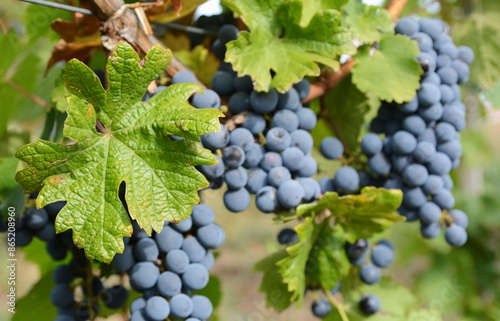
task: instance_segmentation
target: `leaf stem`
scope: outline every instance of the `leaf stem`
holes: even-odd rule
[[[397,21],[398,19],[399,14],[401,13],[405,6],[408,1],[409,0],[393,0],[389,5],[387,8],[393,19],[393,20]]]
[[[349,321],[349,319],[346,313],[342,304],[336,299],[334,295],[330,293],[330,291],[323,289],[323,291],[331,303],[337,310],[338,311],[342,321]]]

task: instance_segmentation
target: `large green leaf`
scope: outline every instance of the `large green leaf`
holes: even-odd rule
[[[56,229],[58,233],[73,228],[73,239],[77,246],[84,249],[88,258],[107,262],[124,249],[122,238],[132,233],[132,225],[128,214],[118,196],[119,185],[126,183],[125,197],[129,214],[149,235],[153,230],[161,232],[164,220],[177,221],[188,217],[192,205],[199,203],[197,191],[207,186],[207,180],[193,166],[203,164],[213,164],[215,160],[212,154],[197,143],[200,135],[218,130],[221,112],[213,109],[196,110],[185,101],[200,88],[190,83],[174,85],[156,95],[146,103],[140,101],[150,83],[166,68],[171,56],[170,52],[158,46],[153,47],[142,62],[129,44],[119,43],[108,63],[109,89],[104,90],[98,78],[87,66],[76,60],[70,61],[65,71],[65,81],[71,94],[68,98],[68,115],[63,133],[75,143],[65,145],[39,140],[20,149],[16,156],[27,163],[28,167],[17,174],[16,178],[28,192],[41,190],[37,199],[37,206],[42,207],[50,203],[65,200],[67,204],[56,218]],[[169,139],[167,134],[186,138],[176,142]]]
[[[378,97],[380,100],[393,101],[400,103],[411,100],[415,96],[416,92],[420,85],[420,76],[423,72],[415,57],[419,54],[419,50],[416,41],[411,40],[407,37],[399,35],[384,34],[381,38],[378,49],[374,49],[370,46],[366,46],[361,49],[355,57],[356,63],[352,70],[353,77],[352,80],[361,91],[365,93],[371,93]]]
[[[327,192],[323,196],[317,203],[299,205],[297,208],[297,214],[301,216],[313,216],[326,212],[334,218],[336,223],[342,226],[346,235],[346,240],[353,241],[360,238],[368,238],[375,234],[383,231],[389,227],[395,222],[404,221],[404,217],[398,214],[397,210],[402,201],[402,194],[401,190],[387,190],[382,188],[368,187],[364,187],[359,195],[350,195],[340,196],[334,192]]]
[[[383,33],[394,33],[394,24],[390,14],[385,8],[363,4],[361,0],[352,0],[344,7],[345,19],[345,23],[349,26],[354,38],[363,43],[370,43],[379,41]]]
[[[226,0],[222,2],[240,16],[249,28],[251,32],[240,32],[237,39],[227,44],[226,61],[231,63],[240,76],[249,74],[254,81],[255,89],[259,91],[267,91],[272,87],[282,92],[286,91],[305,76],[318,76],[320,72],[319,63],[338,69],[339,63],[336,59],[341,53],[354,53],[354,48],[347,29],[342,26],[340,14],[337,10],[326,10],[316,13],[310,20],[309,24],[305,27],[300,26],[303,5],[301,1]]]
[[[288,286],[288,290],[293,293],[292,300],[297,301],[298,306],[302,303],[306,288],[306,286],[330,289],[334,288],[337,283],[348,271],[350,266],[344,251],[343,246],[345,242],[341,228],[337,227],[333,229],[327,220],[317,225],[312,217],[307,217],[304,222],[296,227],[295,229],[299,237],[299,242],[294,245],[287,248],[288,256],[277,263],[280,268],[279,272],[282,276],[284,281]]]

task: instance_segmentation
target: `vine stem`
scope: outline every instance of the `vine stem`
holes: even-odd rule
[[[346,313],[342,304],[336,299],[334,295],[330,293],[330,291],[323,289],[323,291],[331,303],[337,310],[338,311],[342,321],[349,321],[349,319]]]
[[[398,19],[398,17],[404,8],[408,0],[392,0],[387,9],[391,15],[393,19],[393,20],[397,21]]]

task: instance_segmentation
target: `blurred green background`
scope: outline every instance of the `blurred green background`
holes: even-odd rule
[[[397,223],[387,234],[396,245],[396,262],[385,274],[406,287],[416,296],[419,306],[434,310],[442,316],[443,321],[500,321],[500,58],[500,0],[460,0],[426,1],[409,0],[402,15],[439,16],[450,25],[450,32],[457,44],[471,46],[477,57],[471,68],[471,83],[462,86],[463,99],[467,106],[468,128],[461,134],[464,151],[461,165],[453,174],[455,185],[453,191],[459,207],[469,214],[468,242],[461,248],[450,248],[441,237],[433,240],[424,240],[420,237],[418,224]],[[63,65],[57,64],[45,75],[45,66],[59,37],[49,27],[54,18],[70,18],[70,13],[39,6],[22,4],[14,0],[1,0],[0,5],[0,75],[0,166],[8,166],[8,160],[20,146],[39,137],[43,132],[47,106],[33,103],[32,94],[52,106],[58,99],[51,94]],[[258,292],[261,275],[252,269],[256,262],[277,248],[276,234],[284,226],[271,224],[272,216],[262,214],[253,208],[241,214],[230,214],[221,203],[224,190],[203,192],[202,198],[217,210],[217,221],[226,229],[227,239],[219,254],[213,273],[220,279],[222,288],[222,301],[216,312],[219,320],[312,320],[308,302],[300,311],[292,308],[279,315],[266,308],[264,296]],[[43,246],[39,240],[24,250],[18,250],[18,312],[13,320],[53,320],[56,310],[50,305],[48,295],[53,285],[50,275],[51,270],[58,264],[45,257]],[[186,52],[186,37],[181,34],[162,36],[168,45],[186,59],[195,59]],[[322,161],[318,177],[331,175],[338,164]],[[200,73],[209,73],[214,70],[215,59],[207,59]],[[11,316],[2,302],[0,320],[10,320]],[[91,64],[102,68],[103,54],[96,54]],[[0,285],[0,295],[3,299],[7,293],[6,283],[2,281]],[[0,280],[6,280],[7,272],[2,262]],[[116,314],[108,320],[125,320],[124,315]],[[6,263],[6,250],[1,250],[0,261]]]

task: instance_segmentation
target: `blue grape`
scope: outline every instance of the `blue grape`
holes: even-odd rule
[[[199,242],[198,238],[194,237],[188,237],[186,238],[185,238],[181,247],[181,250],[184,251],[187,255],[191,263],[196,263],[202,260],[206,254],[206,250],[204,246]],[[219,233],[222,233],[221,237],[224,237],[224,233],[221,229]],[[173,271],[177,273],[181,273],[183,272],[179,272]],[[222,238],[221,243],[223,240]],[[210,223],[213,224],[215,223]]]
[[[207,269],[202,265],[197,263],[193,263],[188,266],[186,270],[182,275],[182,279],[183,283],[188,289],[195,290],[200,290],[206,286],[209,280],[209,274]]]
[[[315,180],[311,178],[299,178],[298,181],[302,186],[304,189],[305,194],[304,199],[307,203],[318,198],[321,192],[321,188],[318,182]]]
[[[350,262],[352,263],[352,262],[365,257],[369,250],[369,241],[365,239],[359,239],[352,243],[346,242],[345,247],[346,253]]]
[[[144,238],[140,240],[139,240],[135,246],[134,249],[134,254],[135,258],[139,261],[151,261],[155,260],[158,256],[159,254],[159,250],[157,245],[153,239],[149,238]]]
[[[271,151],[277,152],[281,152],[291,145],[291,138],[290,133],[283,128],[279,127],[274,127],[267,132],[266,137],[266,148]]]
[[[177,223],[171,223],[170,225],[171,227],[179,232],[183,233],[189,231],[192,227],[192,220],[191,216],[188,216],[186,219],[182,220]]]
[[[254,137],[251,131],[245,128],[237,128],[230,133],[230,137],[229,144],[238,146],[245,150],[251,145],[254,144]]]
[[[236,168],[243,165],[243,164],[245,160],[245,153],[241,147],[236,145],[232,145],[227,147],[223,150],[223,160],[225,165],[229,168]]]
[[[259,113],[267,113],[273,111],[277,107],[278,99],[278,92],[274,89],[272,89],[268,92],[261,92],[253,91],[250,95],[250,104],[253,110]]]
[[[131,316],[130,321],[149,321],[144,314],[144,308],[141,309],[136,311],[131,314]]]
[[[441,152],[445,154],[452,160],[456,160],[460,158],[462,154],[462,147],[459,140],[455,139],[442,144],[437,145],[437,151]]]
[[[395,27],[395,32],[399,34],[403,34],[407,36],[411,36],[416,33],[419,32],[419,26],[418,22],[413,19],[409,17],[404,17],[399,20]]]
[[[161,273],[157,281],[156,286],[157,291],[164,297],[171,297],[177,294],[181,291],[182,286],[182,282],[179,276],[175,273],[168,271],[166,271]]]
[[[435,145],[426,141],[422,141],[417,143],[417,146],[413,154],[414,159],[418,162],[421,163],[427,163],[431,162],[434,158],[436,154],[436,150]]]
[[[134,266],[136,262],[135,259],[133,252],[133,248],[129,246],[126,246],[123,252],[124,253],[120,253],[116,254],[110,264],[117,271],[121,273],[127,272]]]
[[[278,202],[285,208],[291,208],[295,207],[299,205],[303,199],[305,195],[304,189],[301,184],[296,181],[292,180],[288,180],[279,185],[277,189]]]
[[[257,144],[258,143],[254,143],[250,145],[245,149],[245,160],[243,164],[244,168],[254,168],[258,166],[264,155],[264,150],[261,145]]]
[[[467,233],[463,226],[457,225],[452,225],[445,230],[445,239],[447,243],[451,245],[456,247],[461,246],[465,244],[467,240]]]
[[[55,219],[55,218],[57,215],[62,209],[66,204],[66,201],[59,201],[57,202],[51,203],[45,206],[44,208],[46,211],[49,217],[50,218]]]
[[[445,154],[437,151],[432,161],[427,165],[429,172],[429,173],[439,175],[444,175],[450,172],[452,167],[452,163],[450,158]]]
[[[367,315],[371,315],[379,311],[381,307],[381,305],[380,301],[378,297],[372,294],[367,294],[362,297],[359,304],[360,309],[363,313]]]
[[[59,308],[66,308],[70,306],[71,306],[74,301],[74,297],[73,292],[68,284],[64,283],[59,283],[61,284],[56,284],[56,285],[52,290],[50,294],[50,299],[53,305],[54,305]]]
[[[417,59],[424,72],[432,72],[436,70],[436,61],[435,57],[431,54],[427,52],[422,52],[417,56],[416,60]]]
[[[215,213],[211,207],[205,204],[198,204],[200,205],[193,206],[191,215],[193,223],[196,226],[203,226],[212,223],[215,217]]]
[[[314,301],[312,305],[312,311],[315,316],[319,318],[323,318],[325,317],[331,312],[332,308],[330,303],[326,300],[322,299],[323,300]]]
[[[165,266],[169,271],[180,274],[185,272],[190,262],[190,259],[187,253],[182,249],[176,249],[167,253],[165,260]],[[191,242],[188,242],[188,245],[190,245]],[[194,239],[193,237],[188,239]]]
[[[426,182],[422,187],[423,192],[428,195],[433,195],[437,193],[442,189],[444,188],[444,184],[443,180],[440,176],[432,174],[430,174]]]
[[[444,189],[439,191],[439,192],[432,196],[432,201],[437,204],[440,208],[445,209],[451,209],[455,204],[455,199],[450,191],[446,189]]]
[[[299,238],[296,231],[294,229],[288,228],[283,228],[278,234],[277,238],[279,243],[283,245],[291,245],[299,241]]]
[[[309,94],[310,90],[310,83],[305,79],[303,79],[297,83],[294,84],[293,87],[297,92],[299,96],[299,99],[302,100],[306,98]]]
[[[224,24],[218,31],[218,37],[222,44],[226,45],[229,41],[236,40],[237,37],[239,32],[238,28],[236,26],[229,24]]]
[[[450,85],[456,84],[458,82],[459,76],[457,72],[454,68],[450,66],[445,66],[447,67],[440,68],[437,72],[443,84]]]
[[[300,108],[296,113],[299,120],[299,129],[310,131],[316,126],[317,121],[317,117],[313,110],[312,109],[303,107],[305,108]]]
[[[448,123],[454,126],[457,131],[463,130],[464,129],[466,124],[465,117],[465,113],[456,105],[450,105],[444,108],[442,116],[441,121],[444,122]]]
[[[260,163],[260,167],[265,171],[268,172],[274,167],[282,166],[283,165],[282,160],[282,158],[280,154],[275,152],[268,152],[264,154],[263,158]]]
[[[41,240],[47,242],[55,239],[56,237],[56,233],[54,225],[51,223],[47,223],[41,228],[35,231],[35,236],[39,238]]]
[[[138,297],[133,301],[132,302],[130,306],[130,314],[134,314],[134,312],[138,311],[144,308],[146,304],[146,300],[142,297]]]
[[[283,128],[289,132],[290,133],[291,133],[297,129],[298,129],[299,125],[299,119],[296,113],[292,111],[287,109],[283,109],[275,113],[271,121],[272,126],[275,127],[279,127]]]
[[[46,243],[46,250],[53,260],[58,261],[62,260],[66,257],[67,253],[67,248],[64,242],[59,238],[56,238]],[[19,232],[16,232],[16,241],[19,236]]]
[[[413,187],[415,188],[409,188],[404,190],[403,199],[403,205],[411,209],[413,209],[420,208],[427,200],[427,199],[421,188],[417,187]]]
[[[310,133],[304,130],[300,129],[296,130],[291,133],[291,146],[299,148],[305,154],[306,154],[310,153],[313,147],[313,139]]]
[[[454,59],[458,58],[458,48],[452,43],[454,42],[446,42],[437,48],[437,50],[439,53],[440,54],[445,54],[449,56],[450,56],[450,58]]]
[[[397,107],[399,111],[405,114],[410,114],[418,110],[418,98],[416,95],[411,101],[401,104],[400,103]]]
[[[441,97],[441,93],[438,85],[431,83],[427,82],[423,82],[425,83],[422,83],[420,88],[417,92],[417,94],[418,100],[420,105],[425,106],[430,106],[440,101]]]
[[[445,66],[450,66],[452,62],[452,60],[449,56],[444,54],[439,54],[436,60],[436,67],[438,68],[447,67]]]
[[[217,161],[217,163],[212,165],[201,165],[199,168],[200,172],[204,174],[207,178],[212,179],[216,179],[222,177],[225,171],[225,167],[224,162],[218,155],[214,155]]]
[[[431,143],[434,147],[435,145],[436,147],[437,141],[434,130],[431,128],[427,128],[422,134],[418,136],[418,142],[423,142],[423,141]]]
[[[218,132],[211,133],[205,134],[200,137],[203,145],[204,147],[209,149],[213,151],[226,147],[229,142],[229,132],[225,125],[221,124],[220,125],[220,131]]]
[[[414,221],[418,220],[418,211],[414,208],[408,208],[407,206],[403,205],[398,210],[400,214],[401,215],[405,217],[408,222]]]
[[[232,212],[240,212],[245,210],[249,207],[250,203],[250,193],[244,188],[233,191],[229,190],[225,192],[223,198],[224,204],[227,209]]]
[[[250,193],[255,194],[262,188],[266,185],[267,185],[267,175],[268,175],[263,169],[259,168],[254,168],[250,170],[249,170],[247,174],[248,178],[246,188]]]
[[[208,250],[205,256],[199,263],[203,265],[208,270],[209,270],[213,267],[215,258],[214,259],[214,255],[209,251]]]
[[[384,268],[390,266],[394,260],[394,253],[393,249],[383,244],[378,243],[373,249],[371,255],[371,259],[374,264],[378,267],[380,268]]]
[[[262,115],[256,113],[250,112],[248,112],[244,117],[244,123],[242,124],[243,128],[245,128],[249,130],[252,134],[257,135],[265,130],[266,126],[266,121]]]
[[[391,147],[394,151],[395,153],[402,154],[409,154],[415,151],[417,145],[417,141],[414,136],[410,133],[406,131],[398,131],[392,136],[391,143]]]
[[[427,202],[418,210],[419,217],[422,223],[427,225],[433,223],[439,222],[439,221],[441,217],[441,208],[434,203],[432,202]]]
[[[439,85],[441,93],[441,98],[440,102],[443,104],[451,103],[455,98],[455,95],[452,88],[449,86],[445,84]]]
[[[229,105],[233,114],[238,114],[245,111],[249,111],[251,107],[250,106],[250,97],[248,93],[240,91],[238,91],[230,96],[229,103]]]
[[[344,151],[344,147],[341,141],[335,137],[326,137],[321,141],[320,146],[320,151],[323,156],[328,159],[337,159],[341,157]]]
[[[160,251],[164,253],[180,248],[182,244],[183,240],[183,235],[173,229],[168,225],[164,225],[164,226],[161,232],[154,234],[154,238]],[[194,212],[194,209],[196,206],[192,208]]]
[[[441,175],[442,181],[443,179],[443,184],[445,189],[450,190],[453,188],[453,180],[451,178],[449,174],[444,174],[446,175]]]
[[[25,224],[29,229],[36,230],[40,229],[45,226],[48,222],[48,214],[44,208],[38,209],[32,208],[27,211],[27,212],[23,218],[22,218]]]
[[[439,48],[446,43],[454,42],[448,34],[443,33],[436,39],[435,40],[433,45],[434,49],[438,49]]]
[[[392,242],[386,239],[383,239],[379,241],[378,240],[377,245],[382,245],[386,246],[392,250],[394,250],[394,246]]]
[[[133,289],[137,291],[144,291],[153,287],[156,283],[160,273],[158,267],[151,262],[137,262],[132,268],[129,273],[130,277],[130,283]]]
[[[73,270],[70,266],[66,265],[60,265],[54,270],[53,274],[53,278],[56,284],[57,283],[70,283],[74,277]]]
[[[192,103],[193,106],[199,109],[204,109],[208,108],[215,109],[219,109],[221,105],[221,101],[219,95],[214,91],[210,89],[206,89],[201,93],[197,93],[193,96]]]
[[[198,229],[196,233],[196,237],[203,246],[208,249],[215,249],[221,246],[225,239],[225,234],[223,229],[219,225],[212,223]]]
[[[382,141],[378,135],[371,133],[369,133],[365,135],[361,141],[361,149],[364,154],[368,156],[372,156],[382,151],[383,144]]]
[[[322,178],[319,182],[321,190],[321,193],[324,194],[327,192],[331,192],[334,191],[335,187],[333,179],[327,178]]]
[[[449,211],[449,214],[452,219],[453,223],[462,227],[465,229],[468,225],[469,224],[469,220],[467,214],[461,210],[457,209],[453,209]]]
[[[403,175],[404,182],[409,186],[410,186],[414,187],[423,185],[427,180],[429,175],[427,170],[425,166],[418,164],[411,164],[404,170]]]
[[[211,86],[215,92],[221,95],[227,96],[233,93],[234,89],[233,77],[229,72],[221,71],[217,71],[212,78],[211,82]]]
[[[397,172],[400,174],[402,174],[406,168],[407,166],[411,164],[411,159],[410,157],[405,155],[405,156],[394,155],[393,157],[392,155],[392,166],[395,170]]]
[[[457,136],[457,132],[455,128],[450,124],[445,122],[442,122],[437,124],[435,128],[435,132],[438,143],[444,143],[452,140],[456,138]]]
[[[425,122],[420,116],[416,115],[412,115],[407,117],[403,120],[403,121],[402,125],[403,129],[412,134],[415,136],[417,136],[421,134],[425,131],[426,127],[426,123]]]
[[[443,23],[439,20],[437,19],[427,18],[423,18],[418,21],[420,29],[420,31],[425,33],[429,35],[432,39],[437,39],[444,31]]]
[[[189,316],[192,312],[193,308],[193,303],[190,297],[185,294],[181,293],[172,297],[170,301],[171,315],[175,317],[181,318],[185,318]]]
[[[361,267],[359,274],[360,278],[364,283],[369,284],[373,284],[377,283],[380,279],[381,277],[381,273],[380,269],[376,266],[372,264],[366,264]]]
[[[191,317],[201,319],[199,320],[204,320],[209,318],[212,313],[213,309],[213,307],[211,301],[206,297],[202,295],[193,295],[191,298],[193,305],[193,309],[191,315]]]
[[[278,207],[277,191],[275,187],[269,186],[265,186],[258,190],[256,194],[255,202],[258,209],[265,213],[271,213],[276,211]]]
[[[317,171],[317,163],[315,159],[310,155],[306,155],[302,167],[297,171],[294,173],[300,177],[309,177],[315,175]]]
[[[355,192],[359,187],[359,181],[360,183],[359,175],[356,170],[349,166],[346,166],[339,168],[335,174],[334,179],[335,188],[340,192],[346,194]]]
[[[429,52],[432,50],[433,46],[433,42],[430,36],[424,33],[420,32],[417,32],[410,36],[411,39],[416,40],[419,47],[422,52]]]
[[[368,165],[367,163],[369,169],[376,174],[381,175],[385,175],[389,173],[391,169],[391,164],[384,154],[382,153],[378,153],[369,158],[368,163]]]
[[[170,307],[169,303],[165,298],[158,296],[153,296],[147,300],[144,309],[144,315],[150,320],[157,321],[161,321],[167,318],[170,313]]]
[[[117,285],[107,289],[103,292],[105,298],[104,300],[104,304],[108,307],[112,309],[117,309],[123,306],[126,302],[128,298],[128,290],[124,287],[121,285]]]
[[[224,179],[229,189],[235,190],[243,187],[247,184],[248,178],[247,172],[242,166],[226,171],[225,176],[224,174]]]
[[[473,62],[475,57],[474,53],[469,47],[463,46],[459,46],[458,49],[458,58],[460,59],[469,65]]]
[[[267,180],[268,184],[277,188],[282,184],[287,181],[291,179],[291,173],[286,167],[280,166],[276,167],[273,167],[269,172],[267,176]]]
[[[292,87],[289,91],[283,94],[279,94],[278,103],[278,109],[287,109],[293,111],[297,111],[301,106],[299,95],[295,88]]]
[[[299,148],[295,147],[288,147],[283,151],[282,155],[283,165],[291,171],[295,171],[300,169],[303,165],[305,161],[305,156],[304,154]]]
[[[240,77],[235,76],[234,80],[234,84],[235,90],[249,94],[251,93],[253,89],[253,85],[251,77],[247,75]]]
[[[184,83],[197,83],[195,75],[191,72],[186,70],[180,70],[182,71],[178,71],[172,78],[172,82],[173,84]]]

